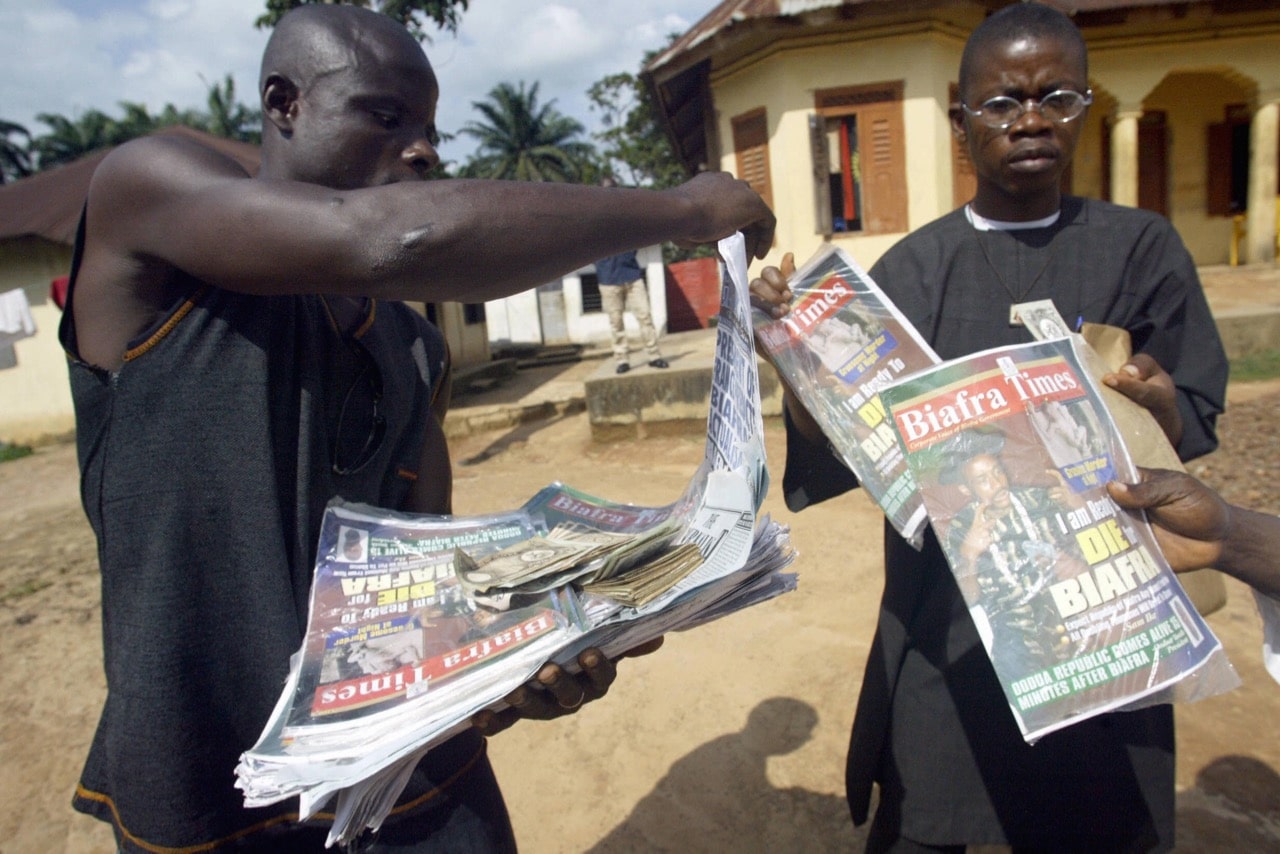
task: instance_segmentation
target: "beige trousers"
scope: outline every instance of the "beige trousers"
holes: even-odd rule
[[[658,335],[652,320],[647,290],[643,278],[625,284],[613,285],[603,284],[599,285],[602,307],[610,321],[614,359],[619,363],[629,362],[629,344],[625,328],[624,313],[628,310],[635,316],[639,326],[648,362],[661,357],[657,344]]]

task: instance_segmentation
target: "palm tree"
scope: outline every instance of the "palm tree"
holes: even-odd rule
[[[506,82],[495,86],[484,101],[471,104],[484,116],[484,121],[467,123],[460,132],[479,140],[478,151],[461,171],[465,177],[535,181],[569,182],[580,178],[594,157],[594,148],[590,143],[575,139],[586,131],[579,122],[560,113],[553,107],[554,101],[542,106],[537,103],[538,83],[527,88],[522,81],[517,88]]]
[[[228,74],[223,83],[211,85],[208,97],[209,113],[193,109],[179,109],[169,103],[157,114],[152,115],[145,103],[121,102],[122,116],[114,118],[99,110],[90,110],[73,119],[57,114],[38,114],[37,119],[49,127],[49,133],[30,139],[27,157],[28,174],[33,166],[41,170],[70,162],[101,149],[114,146],[174,125],[182,125],[239,140],[257,142],[261,138],[256,126],[260,120],[259,113],[235,102],[234,83]],[[8,165],[8,151],[0,147],[0,169],[7,175],[16,174],[16,168]],[[0,120],[1,143],[12,146],[7,136],[15,132]],[[27,134],[20,126],[12,125],[16,132]]]
[[[27,176],[32,173],[31,136],[28,130],[20,124],[0,119],[0,184]],[[15,136],[25,137],[26,143],[21,143],[11,138]]]
[[[215,82],[209,88],[207,102],[208,112],[205,130],[212,134],[238,140],[259,143],[261,139],[260,125],[261,121],[261,112],[250,108],[244,104],[236,102],[234,81],[231,75],[227,74],[221,84]]]
[[[180,125],[204,131],[209,131],[210,119],[206,114],[194,109],[186,109],[180,110],[168,102],[157,116],[152,117],[153,126],[141,134],[130,135],[120,141],[124,142],[141,135],[163,128]]]
[[[74,120],[58,114],[40,113],[36,118],[50,128],[50,133],[33,138],[31,147],[41,170],[71,162],[97,150],[116,144],[115,121],[101,111],[94,109],[86,112]]]
[[[180,122],[181,116],[170,106],[170,116],[152,116],[145,104],[134,102],[119,102],[124,114],[118,119],[111,119],[106,135],[110,145],[118,145],[138,137],[146,135],[162,127]]]

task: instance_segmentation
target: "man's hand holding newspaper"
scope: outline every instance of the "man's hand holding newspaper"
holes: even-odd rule
[[[605,696],[617,675],[617,660],[646,655],[656,651],[663,645],[664,637],[658,637],[623,653],[613,660],[606,657],[599,649],[589,648],[576,657],[582,672],[573,675],[555,663],[545,664],[532,680],[509,694],[505,699],[506,707],[500,711],[485,709],[472,716],[471,723],[486,736],[496,735],[521,720],[548,720],[575,713],[584,705]]]

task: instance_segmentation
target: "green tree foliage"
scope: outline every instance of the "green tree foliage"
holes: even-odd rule
[[[100,110],[92,109],[73,119],[57,114],[43,113],[37,114],[37,120],[50,128],[48,133],[32,138],[31,151],[40,171],[71,162],[93,152],[119,143],[131,138],[126,131],[117,131],[115,120]],[[127,126],[136,128],[137,120],[136,112]]]
[[[602,153],[611,170],[618,173],[622,183],[659,189],[675,186],[690,177],[676,156],[660,123],[651,93],[636,74],[623,72],[609,75],[593,84],[587,91],[592,110],[599,112],[604,129],[593,136],[602,144]],[[656,52],[649,52],[643,62],[647,62]]]
[[[428,23],[445,32],[456,32],[463,12],[467,10],[470,0],[266,0],[266,13],[255,21],[255,26],[262,28],[274,27],[285,13],[296,7],[316,3],[331,3],[341,2],[366,8],[372,8],[395,19],[404,25],[420,40],[431,41],[425,28]]]
[[[537,82],[528,88],[523,81],[517,86],[502,82],[491,90],[485,101],[473,102],[472,106],[482,114],[484,120],[468,122],[460,132],[479,141],[478,150],[459,172],[462,177],[537,181],[578,182],[597,175],[595,146],[578,138],[586,132],[581,123],[558,112],[554,107],[554,101],[539,106]]]
[[[17,123],[0,120],[0,184],[27,176],[32,173],[32,160],[30,151],[31,135],[25,127]]]
[[[261,110],[236,102],[234,82],[230,74],[226,74],[221,84],[215,83],[209,87],[207,99],[207,112],[203,117],[202,129],[214,135],[259,144],[261,140]]]
[[[210,85],[207,99],[208,110],[182,109],[168,103],[158,114],[152,114],[143,103],[120,102],[121,116],[113,117],[95,108],[74,118],[48,113],[37,114],[37,119],[50,129],[47,133],[32,137],[22,126],[0,120],[0,129],[5,147],[0,149],[0,168],[5,178],[10,179],[71,162],[101,149],[115,146],[166,127],[181,125],[220,136],[255,143],[261,142],[260,111],[235,101],[235,88],[231,76],[227,75],[222,82]],[[28,141],[24,150],[11,139],[16,134],[25,135]],[[20,170],[19,163],[26,163],[26,172]],[[19,158],[10,166],[10,157]]]
[[[32,455],[33,449],[29,446],[17,444],[9,444],[0,439],[0,463],[18,459],[22,457]]]
[[[658,112],[651,93],[636,74],[623,72],[609,75],[593,84],[587,91],[592,110],[599,111],[604,129],[593,135],[602,145],[601,159],[609,173],[618,176],[620,183],[662,190],[678,185],[690,177],[675,153],[658,119]],[[713,246],[701,246],[690,249],[667,243],[663,247],[664,260],[668,263],[716,254]],[[656,51],[646,54],[642,65],[656,55]]]

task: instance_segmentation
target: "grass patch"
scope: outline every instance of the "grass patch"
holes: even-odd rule
[[[1242,382],[1266,380],[1280,377],[1280,350],[1266,350],[1237,358],[1230,362],[1230,380]]]
[[[33,453],[33,449],[29,446],[0,442],[0,463],[16,459],[27,456]]]

